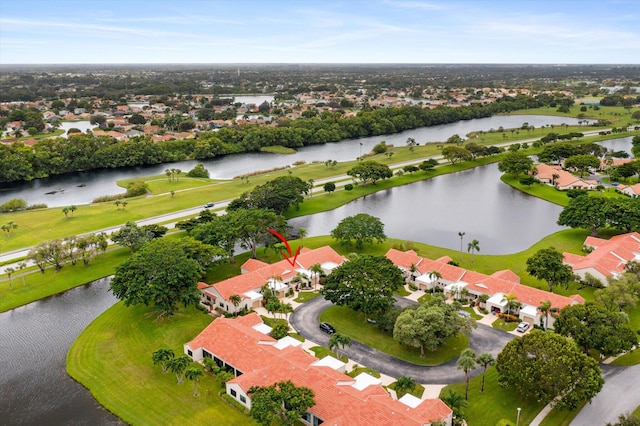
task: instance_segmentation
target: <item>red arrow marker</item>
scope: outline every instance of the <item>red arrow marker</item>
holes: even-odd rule
[[[282,241],[285,245],[287,249],[288,253],[288,255],[281,251],[281,255],[286,258],[286,260],[290,263],[292,267],[296,267],[295,263],[298,256],[300,252],[300,247],[296,250],[295,255],[293,254],[292,253],[290,246],[288,242],[281,234],[274,230],[270,229],[267,231],[269,232]],[[289,257],[293,256],[293,260]]]

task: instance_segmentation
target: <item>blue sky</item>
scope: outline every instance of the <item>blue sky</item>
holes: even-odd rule
[[[504,0],[500,1],[410,0],[238,0],[232,1],[198,0],[44,0],[0,0],[0,64],[73,63],[633,63],[640,64],[640,0]]]

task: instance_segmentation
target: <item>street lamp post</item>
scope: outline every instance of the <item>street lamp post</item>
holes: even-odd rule
[[[520,425],[519,424],[519,420],[521,409],[521,407],[518,407],[517,410],[517,415],[516,426]]]

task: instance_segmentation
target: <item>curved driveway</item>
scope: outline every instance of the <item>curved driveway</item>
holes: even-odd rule
[[[447,384],[461,382],[465,375],[456,368],[456,359],[438,366],[420,366],[403,361],[353,340],[353,345],[342,350],[350,360],[378,371],[386,375],[394,377],[406,376],[414,378],[418,383],[427,384]],[[298,307],[290,317],[290,323],[298,333],[307,339],[324,346],[328,346],[329,336],[318,328],[320,314],[332,304],[322,297],[318,297]],[[479,324],[469,337],[470,347],[477,353],[488,352],[496,356],[509,341],[516,336]],[[472,371],[471,376],[479,375],[482,371],[482,366]],[[409,302],[405,299],[400,299],[402,304]]]

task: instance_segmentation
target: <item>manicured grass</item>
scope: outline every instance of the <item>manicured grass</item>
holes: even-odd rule
[[[224,388],[211,376],[205,373],[199,384],[200,396],[194,398],[192,384],[187,380],[179,386],[173,373],[163,374],[158,366],[154,366],[151,361],[151,353],[162,347],[172,349],[177,356],[183,353],[183,344],[192,339],[211,322],[211,317],[193,308],[181,311],[169,319],[158,321],[150,308],[141,306],[125,307],[121,301],[109,309],[90,324],[73,344],[67,356],[67,372],[73,378],[89,389],[98,402],[129,424],[151,424],[174,425],[215,423],[229,425],[247,425],[256,424],[252,419],[229,407],[217,394]]]
[[[462,309],[470,314],[472,319],[477,321],[478,320],[482,319],[483,317],[475,312],[475,310],[471,307],[462,307]]]
[[[179,181],[174,180],[170,181],[165,177],[165,178],[158,177],[157,179],[147,180],[148,187],[151,193],[156,195],[169,193],[173,190],[175,192],[174,197],[181,195],[183,195],[178,192],[188,189],[208,186],[212,186],[227,183],[227,182],[203,178],[199,178],[181,177]],[[124,182],[119,180],[118,185],[122,186],[120,182]]]
[[[634,411],[632,414],[634,416],[640,418],[640,406],[638,406]]]
[[[404,286],[402,286],[395,290],[394,290],[393,294],[403,297],[410,295],[411,294],[409,291],[408,292]]]
[[[622,124],[625,124],[631,120],[631,114],[634,110],[627,110],[623,107],[618,107],[600,106],[598,111],[588,107],[586,112],[580,112],[580,105],[575,105],[570,108],[570,113],[562,113],[557,111],[558,107],[544,107],[515,111],[509,114],[510,115],[524,114],[558,116],[575,117],[581,113],[585,114],[585,117],[591,119],[606,119],[612,121],[614,126]],[[593,127],[587,127],[583,126],[582,129],[593,129]],[[560,126],[556,125],[555,127],[557,130]]]
[[[331,356],[342,361],[346,363],[348,361],[347,357],[343,356],[339,356],[334,352],[330,350],[327,348],[320,346],[314,346],[316,347],[311,347],[310,349],[318,359],[321,359],[327,356]]]
[[[503,319],[499,318],[492,323],[492,327],[498,329],[509,332],[515,330],[518,324],[517,322],[505,322]]]
[[[431,300],[432,298],[433,297],[431,293],[425,293],[425,294],[421,296],[418,298],[418,302],[424,304]]]
[[[500,419],[507,419],[515,423],[517,413],[516,408],[521,407],[520,425],[528,425],[545,405],[521,397],[513,390],[500,387],[498,383],[498,374],[495,367],[490,367],[486,373],[485,392],[480,392],[482,374],[470,380],[468,406],[464,411],[467,416],[467,424],[475,426],[495,426]],[[464,396],[465,386],[464,381],[446,387],[440,392],[441,397],[447,394],[450,389]],[[460,379],[464,378],[463,372]]]
[[[543,420],[541,423],[541,426],[568,426],[584,406],[586,402],[582,404],[575,410],[562,410],[554,408]]]
[[[24,270],[24,286],[21,273],[15,273],[12,278],[13,288],[10,288],[9,280],[0,281],[0,313],[42,298],[56,294],[97,279],[113,274],[115,267],[129,256],[129,249],[121,248],[96,257],[87,268],[80,261],[74,266],[70,264],[65,265],[60,271],[56,272],[54,268],[46,269],[44,274],[37,272],[25,273],[34,269]]]
[[[370,375],[376,378],[380,378],[381,376],[382,375],[378,372],[370,368],[364,367],[357,367],[348,372],[347,374],[351,377],[355,377],[362,373],[365,373]]]
[[[618,358],[611,363],[612,365],[621,366],[629,366],[636,365],[640,363],[640,349],[636,349]]]
[[[320,293],[316,291],[306,291],[304,292],[299,292],[297,297],[293,300],[296,302],[300,303],[304,303],[317,297],[320,296]]]
[[[402,345],[395,341],[392,336],[383,332],[371,324],[365,321],[364,314],[352,310],[343,306],[331,306],[320,315],[320,321],[328,322],[335,327],[338,332],[360,342],[400,359],[419,365],[440,365],[453,359],[464,349],[468,346],[468,338],[461,334],[447,340],[444,345],[434,352],[425,352],[425,357],[421,359],[419,350]]]
[[[275,145],[271,146],[261,147],[260,150],[262,152],[278,154],[293,154],[297,152],[296,150],[291,148],[278,145]]]

